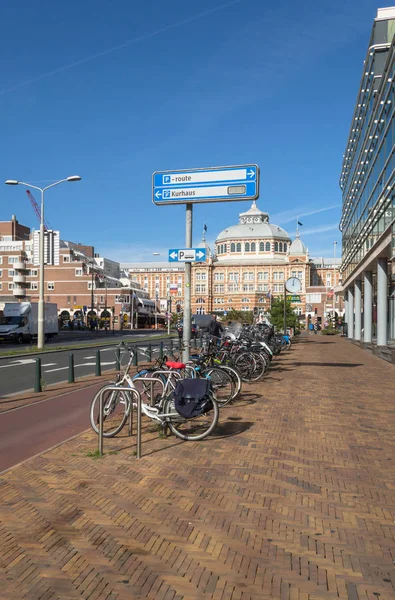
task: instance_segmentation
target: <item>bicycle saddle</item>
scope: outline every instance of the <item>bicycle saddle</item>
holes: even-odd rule
[[[184,369],[186,365],[185,364],[185,363],[169,361],[166,361],[166,366],[170,368],[177,369]]]

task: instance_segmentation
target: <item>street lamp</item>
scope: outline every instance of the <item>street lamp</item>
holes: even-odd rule
[[[39,187],[31,184],[16,180],[6,180],[5,185],[20,185],[40,191],[41,195],[41,209],[40,232],[39,255],[40,276],[39,281],[39,291],[38,314],[38,339],[37,344],[38,350],[43,350],[44,346],[44,324],[45,316],[44,293],[44,223],[44,195],[45,191],[64,182],[71,182],[80,181],[81,177],[77,175],[74,175],[58,181],[44,188]]]

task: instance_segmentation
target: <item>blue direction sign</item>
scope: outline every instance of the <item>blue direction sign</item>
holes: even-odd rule
[[[168,257],[169,262],[206,262],[206,248],[188,248],[186,249],[170,249]]]
[[[153,176],[153,202],[158,205],[215,202],[250,200],[256,200],[259,196],[259,169],[257,165],[241,165],[243,166],[217,167],[205,169],[193,169],[187,170],[155,172]]]

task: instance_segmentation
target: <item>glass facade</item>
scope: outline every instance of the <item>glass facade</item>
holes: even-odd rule
[[[394,221],[395,192],[395,49],[393,37],[395,30],[395,9],[379,9],[373,28],[368,50],[364,63],[363,72],[343,162],[340,183],[342,194],[342,215],[340,225],[342,233],[342,264],[341,269],[344,284],[371,250],[382,238],[384,233],[391,230],[391,226]]]

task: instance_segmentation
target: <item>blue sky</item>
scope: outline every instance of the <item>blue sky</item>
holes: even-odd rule
[[[4,7],[0,53],[1,179],[19,179],[40,186],[77,173],[83,178],[81,182],[63,184],[49,191],[46,197],[46,221],[66,239],[93,245],[100,254],[121,261],[153,260],[152,252],[159,252],[166,261],[168,247],[185,247],[184,206],[155,206],[152,202],[152,172],[160,170],[229,165],[258,164],[262,173],[258,206],[293,236],[297,215],[303,224],[301,235],[312,256],[333,256],[333,242],[337,240],[339,256],[341,237],[338,228],[341,198],[337,181],[372,23],[380,3],[369,0],[294,1],[267,2],[263,0],[200,0],[199,4],[179,0],[135,2],[128,0],[69,0],[65,3],[42,0],[38,3],[21,0]],[[248,209],[250,202],[201,204],[194,207],[194,243],[199,242],[204,221],[208,226],[207,238],[211,243],[221,230],[237,222],[239,213]],[[23,188],[3,186],[0,198],[0,220],[7,220],[15,213],[20,223],[37,228],[38,222]]]

